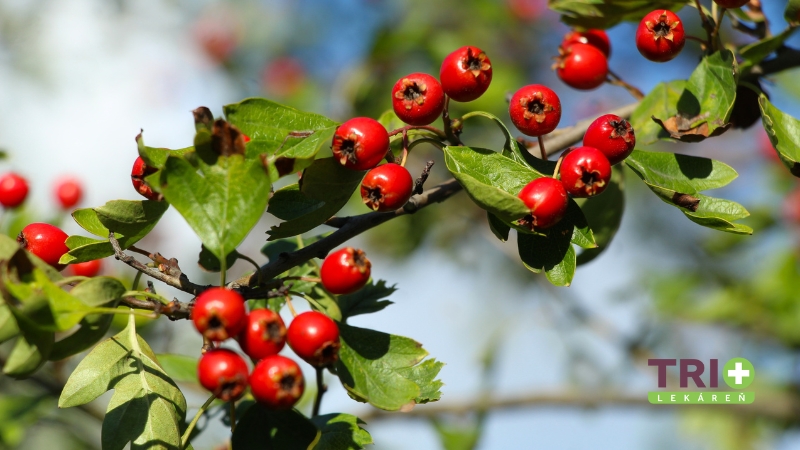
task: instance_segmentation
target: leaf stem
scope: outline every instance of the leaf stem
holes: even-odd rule
[[[182,447],[185,448],[188,443],[191,433],[195,427],[199,419],[204,413],[216,398],[213,394],[207,400],[200,408],[192,420],[189,424],[182,437]]]
[[[231,434],[233,434],[235,430],[236,424],[236,412],[235,401],[231,401],[229,402],[230,412],[230,420],[231,424],[230,426]]]
[[[121,298],[122,297],[135,297],[140,296],[150,298],[157,300],[163,304],[168,304],[171,302],[160,295],[151,292],[143,291],[127,291],[122,294]]]
[[[96,308],[92,308],[89,310],[93,313],[102,314],[127,315],[132,316],[138,316],[153,319],[157,318],[159,316],[155,313],[146,313],[138,311],[132,309],[128,310],[121,309],[109,308],[98,307]]]
[[[132,290],[138,290],[138,288],[143,272],[137,271],[137,272],[132,283]]]
[[[435,146],[441,150],[444,146],[443,143],[437,140],[429,138],[419,138],[409,143],[408,149],[409,151],[416,146],[420,144],[427,143]]]
[[[294,307],[292,301],[291,296],[288,292],[285,296],[286,303],[293,317],[297,317],[297,313]]]
[[[537,138],[542,160],[547,160],[548,158],[547,152],[546,152],[544,144],[543,136],[539,135]]]
[[[323,367],[316,367],[316,379],[317,391],[314,404],[312,413],[312,417],[317,417],[319,414],[322,398],[327,389],[323,382]]]
[[[447,137],[444,131],[443,131],[431,126],[420,126],[406,125],[406,126],[393,130],[388,133],[390,137],[400,133],[407,135],[408,130],[416,130],[414,129],[422,130],[426,130],[431,132],[443,139]]]
[[[258,285],[261,285],[262,281],[261,275],[259,271],[260,267],[253,259],[243,254],[239,253],[238,256],[239,259],[242,259],[248,262],[254,266],[256,270],[256,274],[258,275],[257,281]]]
[[[607,83],[625,88],[636,100],[642,100],[645,96],[643,92],[634,86],[624,81],[620,76],[613,72],[614,71],[609,70],[608,73],[609,77],[606,81]]]

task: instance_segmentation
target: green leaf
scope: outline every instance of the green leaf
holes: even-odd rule
[[[91,314],[80,320],[78,330],[55,343],[48,357],[49,361],[59,361],[84,351],[92,346],[105,336],[111,326],[114,316],[111,314]]]
[[[198,258],[198,265],[204,270],[211,272],[220,272],[222,269],[220,260],[203,245],[201,245],[201,251]],[[226,256],[226,268],[232,267],[240,255],[235,249]]]
[[[113,388],[114,393],[110,401],[102,429],[102,445],[104,450],[122,450],[130,441],[132,450],[158,447],[179,449],[181,445],[181,430],[185,418],[186,404],[184,396],[159,364],[148,344],[135,332],[134,317],[130,315],[127,327],[118,334],[95,347],[78,365],[68,380],[59,399],[59,407],[63,408],[81,405],[89,402]]]
[[[728,50],[722,50],[704,58],[689,78],[684,93],[679,101],[678,106],[679,111],[687,117],[699,116],[688,125],[693,128],[703,123],[708,123],[708,133],[712,134],[718,128],[723,126],[727,123],[733,108],[738,80],[738,69],[735,58],[732,52]]]
[[[678,112],[677,105],[686,86],[687,80],[676,80],[668,82],[662,82],[655,86],[639,104],[631,115],[630,122],[635,132],[637,146],[648,145],[660,139],[670,139],[669,134],[651,118],[653,117],[664,118],[675,116]]]
[[[59,261],[63,264],[72,264],[90,261],[107,257],[113,255],[114,251],[112,246],[108,240],[99,240],[77,235],[68,237],[65,243],[70,251],[67,254],[63,255]]]
[[[800,147],[796,144],[800,142],[800,121],[793,117],[784,113],[773,106],[769,100],[762,94],[759,99],[764,128],[771,142],[782,162],[795,177],[800,177]]]
[[[179,382],[192,383],[199,384],[197,374],[198,358],[175,354],[157,354],[158,361],[163,369],[174,381]]]
[[[620,166],[614,166],[612,173],[612,177],[608,186],[602,194],[591,198],[576,200],[584,214],[593,232],[598,248],[594,249],[584,249],[577,258],[577,266],[590,262],[608,248],[620,225],[625,205],[624,190],[624,172]]]
[[[260,404],[256,403],[247,409],[245,413],[238,422],[231,441],[233,450],[248,450],[252,449],[269,450],[309,450],[314,448],[320,440],[322,434],[312,422],[296,410],[280,411],[273,411]]]
[[[143,159],[147,166],[153,167],[161,169],[170,155],[178,156],[180,157],[189,152],[194,151],[194,146],[176,150],[172,150],[165,148],[155,148],[145,146],[143,140],[141,132],[136,138],[139,156]]]
[[[120,299],[127,289],[120,281],[113,277],[101,276],[97,276],[80,283],[69,292],[70,295],[77,298],[85,305],[95,307],[103,306],[116,307],[115,301]]]
[[[318,416],[311,419],[311,420],[321,432],[320,440],[313,448],[316,450],[361,450],[367,445],[373,444],[373,441],[369,433],[360,426],[366,424],[355,416],[341,413],[335,413]]]
[[[452,175],[464,174],[481,184],[497,188],[510,194],[516,195],[526,185],[531,181],[544,175],[529,167],[491,150],[458,146],[448,146],[444,148],[445,162]]]
[[[651,152],[635,150],[624,162],[641,178],[648,183],[686,194],[694,194],[706,190],[719,188],[728,184],[738,176],[737,172],[731,167],[721,162],[705,158],[665,152]]]
[[[3,367],[3,373],[8,376],[19,379],[26,378],[35,372],[46,362],[54,344],[54,332],[42,330],[37,322],[28,317],[37,318],[48,313],[49,305],[46,300],[41,298],[24,304],[22,309],[11,307],[10,310],[14,316],[20,333]]]
[[[489,212],[487,212],[487,218],[489,223],[490,229],[495,236],[504,243],[508,240],[511,227],[504,222],[496,216]]]
[[[342,321],[346,321],[346,319],[357,315],[373,313],[382,310],[394,302],[387,300],[382,300],[393,294],[397,289],[393,286],[387,288],[385,280],[379,280],[376,284],[372,281],[361,289],[351,294],[338,296],[338,302],[342,317]]]
[[[481,435],[481,431],[480,427],[473,426],[466,426],[462,424],[457,426],[442,423],[439,419],[430,419],[438,434],[444,450],[475,450]]]
[[[36,430],[35,426],[45,420],[47,416],[51,414],[55,406],[52,397],[45,395],[32,396],[28,395],[11,395],[5,394],[0,400],[0,445],[4,448],[15,448],[22,443],[27,432]]]
[[[386,410],[397,410],[410,407],[417,403],[439,400],[438,388],[441,384],[435,378],[441,365],[430,366],[426,365],[418,369],[412,369],[429,354],[415,341],[408,338],[355,327],[340,322],[340,335],[342,343],[337,364],[337,372],[344,386],[351,397],[359,401],[368,402],[374,406]]]
[[[551,9],[562,14],[561,20],[569,26],[587,29],[592,28],[608,29],[622,21],[630,21],[639,22],[644,15],[654,10],[667,9],[676,12],[690,0],[658,0],[654,1],[636,0],[549,0],[548,4]]]
[[[206,247],[219,259],[224,258],[236,248],[255,225],[263,213],[269,197],[270,185],[269,179],[259,161],[245,160],[241,155],[219,156],[216,163],[210,166],[198,161],[199,169],[195,169],[187,160],[175,157],[169,157],[161,174],[161,190],[166,199],[178,210]]]
[[[38,269],[33,269],[33,280],[27,283],[14,283],[10,281],[6,281],[6,287],[11,294],[28,305],[43,299],[47,304],[36,308],[35,316],[24,312],[27,317],[31,318],[33,323],[39,328],[46,331],[67,331],[79,323],[84,317],[93,312],[93,308],[85,304],[50,281],[45,273]]]
[[[739,51],[740,54],[746,61],[745,65],[748,66],[759,63],[782,46],[787,39],[796,31],[797,27],[789,27],[778,34],[767,37],[761,40],[742,47]]]
[[[0,304],[0,343],[5,342],[17,336],[19,332],[14,316],[9,307],[4,302]]]
[[[536,274],[544,270],[548,280],[556,286],[570,286],[576,267],[576,256],[570,240],[571,233],[570,226],[563,220],[545,231],[545,236],[532,234],[518,233],[517,237],[519,254],[524,266]]]
[[[750,214],[744,207],[737,203],[727,200],[708,197],[701,194],[697,194],[700,201],[699,208],[695,211],[683,211],[686,216],[694,222],[707,227],[731,233],[749,235],[753,233],[752,228],[748,226],[734,223],[734,221],[748,217]]]
[[[268,212],[277,215],[288,218],[285,222],[271,228],[269,232],[269,241],[298,235],[306,232],[322,224],[334,215],[345,205],[361,182],[365,172],[351,170],[343,167],[332,158],[316,159],[311,166],[305,169],[299,185],[291,185],[278,190],[270,201]]]
[[[786,8],[784,13],[784,17],[787,22],[790,26],[794,27],[800,24],[800,0],[788,0]]]

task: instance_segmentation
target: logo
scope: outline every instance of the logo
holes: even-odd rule
[[[689,391],[657,391],[648,393],[648,399],[651,404],[749,404],[754,402],[755,392],[740,391],[747,388],[753,381],[755,377],[755,368],[746,358],[733,358],[725,363],[722,368],[722,378],[727,387],[737,391],[729,391],[719,390],[719,360],[715,359],[709,360],[707,375],[708,387],[701,377],[706,371],[706,367],[702,361],[697,359],[648,359],[648,366],[657,366],[658,382],[658,387],[662,389],[667,388],[668,367],[678,366],[678,380],[680,388],[689,388],[689,379],[697,390]]]

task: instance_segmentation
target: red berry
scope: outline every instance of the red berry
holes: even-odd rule
[[[596,29],[591,29],[584,31],[572,31],[566,34],[560,46],[565,49],[572,45],[577,43],[586,44],[593,46],[602,52],[607,57],[609,57],[611,49],[610,40],[604,30]]]
[[[362,250],[350,247],[346,247],[328,255],[322,265],[320,272],[321,281],[326,290],[334,294],[348,294],[354,292],[364,286],[367,282],[370,276],[371,264]]]
[[[202,386],[213,393],[215,397],[224,401],[234,401],[242,397],[248,385],[248,367],[244,359],[233,351],[221,348],[208,350],[202,355],[198,363],[198,379]]]
[[[27,182],[24,178],[14,172],[3,175],[0,179],[0,204],[6,208],[14,208],[22,204],[26,198],[29,190]]]
[[[454,51],[445,58],[440,69],[440,77],[442,89],[452,100],[460,102],[468,102],[476,99],[482,95],[488,88],[492,78],[492,68],[490,60],[482,50],[476,47],[466,46]]]
[[[134,187],[138,193],[150,200],[159,201],[163,199],[161,194],[154,192],[144,179],[145,177],[155,173],[158,169],[147,165],[141,157],[137,157],[132,168],[131,175],[132,182]]]
[[[302,372],[297,363],[291,359],[278,355],[273,355],[265,358],[257,363],[250,377],[250,386],[253,397],[260,403],[272,409],[281,410],[291,408],[299,399],[302,395],[304,390],[304,380]]]
[[[673,59],[680,53],[685,43],[685,35],[682,23],[677,15],[668,10],[657,10],[649,13],[641,20],[636,32],[636,44],[639,51],[645,58],[657,62],[665,62]]]
[[[81,263],[70,264],[69,266],[70,270],[74,276],[94,277],[99,273],[102,267],[102,260],[98,259]]]
[[[359,117],[348,120],[338,127],[334,135],[332,143],[332,154],[345,167],[356,170],[367,170],[376,166],[385,156],[389,149],[389,136],[384,126],[374,119],[363,117]]]
[[[561,181],[567,193],[577,198],[591,197],[602,193],[607,187],[611,177],[611,165],[605,155],[594,147],[582,146],[568,152],[562,161],[559,172]]]
[[[218,287],[212,287],[199,294],[194,302],[191,317],[196,328],[203,336],[212,341],[222,341],[239,334],[247,324],[247,319],[244,299],[237,292]]]
[[[607,57],[598,49],[592,45],[584,44],[574,44],[566,48],[559,48],[560,54],[553,66],[559,78],[566,84],[576,89],[587,90],[594,89],[605,83],[608,73]]]
[[[428,125],[437,119],[444,109],[445,99],[441,84],[433,76],[422,73],[412,73],[398,80],[392,90],[392,101],[394,111],[401,120],[408,124],[417,126]]]
[[[380,211],[391,211],[402,207],[412,195],[413,181],[409,172],[405,167],[392,163],[388,163],[379,166],[369,171],[361,183],[361,196],[364,203],[373,210]]]
[[[65,266],[58,263],[61,257],[68,252],[68,248],[65,243],[68,236],[64,231],[52,225],[45,223],[33,223],[28,225],[21,231],[17,237],[17,242],[24,248],[58,270],[63,270]]]
[[[509,108],[509,113],[514,124],[522,133],[531,136],[540,136],[552,132],[557,126],[561,117],[561,106],[559,98],[554,91],[543,85],[534,84],[522,87],[512,97]]]
[[[245,144],[249,142],[250,142],[251,138],[248,135],[242,134],[242,137]]]
[[[247,315],[245,327],[239,335],[238,340],[242,351],[251,358],[256,360],[279,353],[285,344],[287,329],[282,319],[278,313],[268,309],[257,309],[252,311]]]
[[[558,223],[562,218],[566,212],[568,204],[568,198],[567,193],[562,183],[558,180],[548,177],[541,177],[530,182],[521,190],[518,196],[526,205],[530,210],[530,214],[518,222],[522,226],[528,227],[532,230],[546,229]]]
[[[583,139],[583,145],[596,148],[604,154],[612,165],[619,163],[629,156],[633,152],[635,145],[635,136],[634,131],[629,122],[616,115],[611,114],[607,114],[597,118],[587,129]]]
[[[338,361],[338,351],[340,347],[338,326],[331,318],[321,312],[310,311],[298,315],[292,321],[288,329],[287,340],[293,351],[301,358],[315,367],[326,367]]]
[[[63,209],[70,209],[79,203],[83,194],[81,185],[77,180],[70,178],[63,180],[56,185],[55,192],[57,198]]]
[[[738,8],[743,6],[747,4],[750,0],[712,0],[717,4],[722,7],[727,8]]]

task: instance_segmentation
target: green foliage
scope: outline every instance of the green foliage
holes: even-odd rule
[[[353,415],[345,414],[338,414],[334,413],[315,417],[311,420],[321,432],[320,440],[313,448],[316,450],[361,450],[365,446],[373,443],[372,439],[368,432],[360,427],[365,423]]]
[[[797,144],[800,140],[800,121],[793,117],[775,108],[769,100],[762,94],[759,99],[762,116],[763,125],[772,144],[782,162],[795,177],[800,177],[800,148]]]
[[[280,411],[272,411],[257,403],[247,409],[244,415],[239,420],[231,441],[233,450],[263,449],[268,450],[309,450],[314,448],[321,439],[322,432],[318,430],[314,423],[296,410]]]
[[[199,384],[197,373],[198,358],[174,354],[157,354],[158,361],[163,369],[173,381],[179,382]]]
[[[393,286],[389,287],[384,280],[379,280],[377,284],[372,281],[361,289],[354,293],[346,295],[342,295],[338,297],[338,304],[341,311],[342,321],[346,321],[346,319],[357,315],[379,312],[394,302],[385,299],[398,290]]]
[[[676,12],[690,0],[659,0],[655,1],[637,0],[549,0],[548,4],[551,9],[562,14],[561,20],[568,25],[585,29],[596,28],[607,29],[623,21],[639,22],[644,15],[654,10],[667,9]]]
[[[630,122],[635,131],[637,146],[652,144],[659,139],[670,139],[669,135],[652,117],[661,118],[674,117],[678,112],[678,101],[685,89],[687,80],[675,80],[673,81],[660,83],[651,90],[639,104],[631,115]]]

